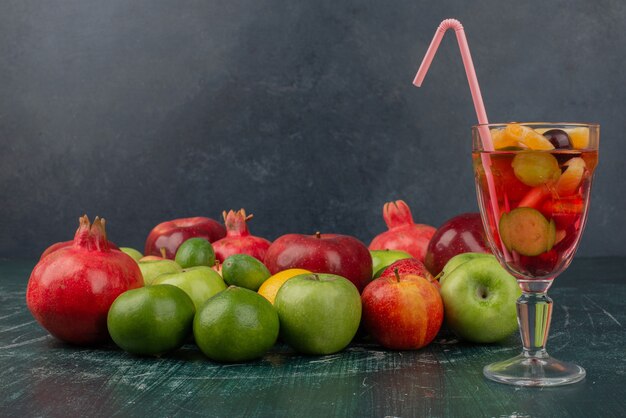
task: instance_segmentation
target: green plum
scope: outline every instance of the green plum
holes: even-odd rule
[[[212,245],[207,239],[195,237],[184,241],[176,251],[175,260],[181,267],[186,268],[197,266],[207,266],[212,267],[215,263],[215,253]]]
[[[247,254],[235,254],[225,259],[222,265],[222,275],[225,282],[229,285],[233,285],[245,288],[256,292],[262,284],[272,275],[263,263],[257,259]]]

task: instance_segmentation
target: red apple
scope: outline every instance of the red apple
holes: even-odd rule
[[[382,277],[374,280],[365,287],[361,296],[362,302],[364,328],[378,343],[389,349],[404,350],[419,349],[429,344],[436,336],[442,324],[444,312],[442,300],[438,290],[427,280],[417,275],[409,274],[402,275],[396,274],[392,276]]]
[[[447,262],[453,257],[458,254],[469,252],[480,253],[491,253],[486,237],[481,218],[479,213],[464,213],[453,218],[447,221],[439,228],[431,239],[428,247],[424,263],[428,270],[435,276],[439,274]]]
[[[372,258],[366,246],[356,238],[350,236],[334,234],[322,234],[318,233],[314,235],[288,234],[278,238],[269,248],[266,254],[264,262],[272,274],[291,268],[301,268],[316,273],[323,273],[339,275],[349,280],[361,291],[372,278]]]
[[[408,259],[398,260],[387,267],[379,277],[395,277],[396,271],[402,276],[410,274],[419,276],[424,278],[439,288],[439,282],[432,276],[423,263],[416,259],[412,258]]]
[[[152,255],[161,256],[161,248],[165,248],[166,257],[170,259],[174,259],[178,247],[185,241],[190,238],[197,237],[206,239],[211,242],[221,239],[227,234],[224,226],[218,222],[212,219],[204,217],[193,217],[189,218],[181,218],[161,223],[152,229],[146,241],[144,253],[147,256]]]

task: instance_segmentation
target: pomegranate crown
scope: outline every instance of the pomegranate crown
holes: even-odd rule
[[[106,222],[104,218],[99,218],[97,215],[92,224],[86,214],[79,218],[79,225],[74,238],[74,246],[75,246],[92,251],[109,251],[109,246],[106,234]]]
[[[245,211],[243,208],[237,211],[231,210],[228,213],[225,211],[222,213],[224,220],[228,236],[245,236],[249,235],[249,231],[247,226],[247,222],[253,218],[253,214],[246,215]]]
[[[412,215],[409,207],[404,200],[397,200],[395,201],[385,203],[383,210],[383,217],[389,229],[408,224],[412,224],[414,223]]]

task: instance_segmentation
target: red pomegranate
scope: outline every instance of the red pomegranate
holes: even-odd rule
[[[137,263],[129,256],[122,252],[111,248],[106,238],[105,220],[96,217],[92,225],[86,215],[79,219],[80,226],[76,232],[73,245],[62,247],[42,258],[32,271],[27,287],[26,300],[29,310],[42,327],[59,339],[71,343],[85,345],[106,341],[109,337],[107,326],[107,316],[109,308],[116,297],[127,290],[143,286],[143,279]]]
[[[416,224],[413,219],[409,206],[402,200],[396,200],[398,201],[385,203],[383,210],[383,217],[389,229],[375,237],[369,245],[369,250],[382,250],[386,249],[406,251],[419,261],[423,262],[430,239],[436,231],[434,227],[423,224]]]
[[[68,241],[58,242],[49,246],[40,256],[40,260],[51,253],[63,248],[71,246],[74,244],[74,240],[70,240]],[[109,248],[112,249],[119,250],[119,247],[117,245],[110,241],[108,241]]]
[[[271,244],[271,242],[263,238],[251,235],[246,222],[253,218],[253,214],[247,215],[243,208],[238,211],[229,210],[228,214],[225,210],[223,213],[226,229],[226,237],[223,238],[213,243],[213,247],[215,251],[216,258],[219,262],[223,262],[228,257],[235,254],[247,254],[263,262],[268,248]]]

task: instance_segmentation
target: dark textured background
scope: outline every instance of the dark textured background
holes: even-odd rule
[[[353,234],[368,242],[384,225],[380,214],[383,202],[401,197],[410,203],[416,220],[437,226],[459,212],[477,210],[470,159],[470,126],[476,120],[455,37],[448,33],[421,90],[411,87],[412,78],[439,22],[448,16],[460,19],[466,28],[490,120],[551,120],[596,121],[602,125],[601,156],[588,223],[580,255],[625,255],[623,222],[626,203],[624,182],[626,87],[626,3],[620,0],[588,1],[463,2],[373,1],[301,1],[255,0],[213,1],[83,0],[47,1],[3,0],[0,9],[0,257],[33,257],[52,242],[71,238],[82,213],[107,217],[110,237],[119,244],[140,247],[152,226],[165,219],[193,215],[219,216],[223,209],[244,207],[255,215],[252,232],[272,238],[287,232],[326,231]]]

